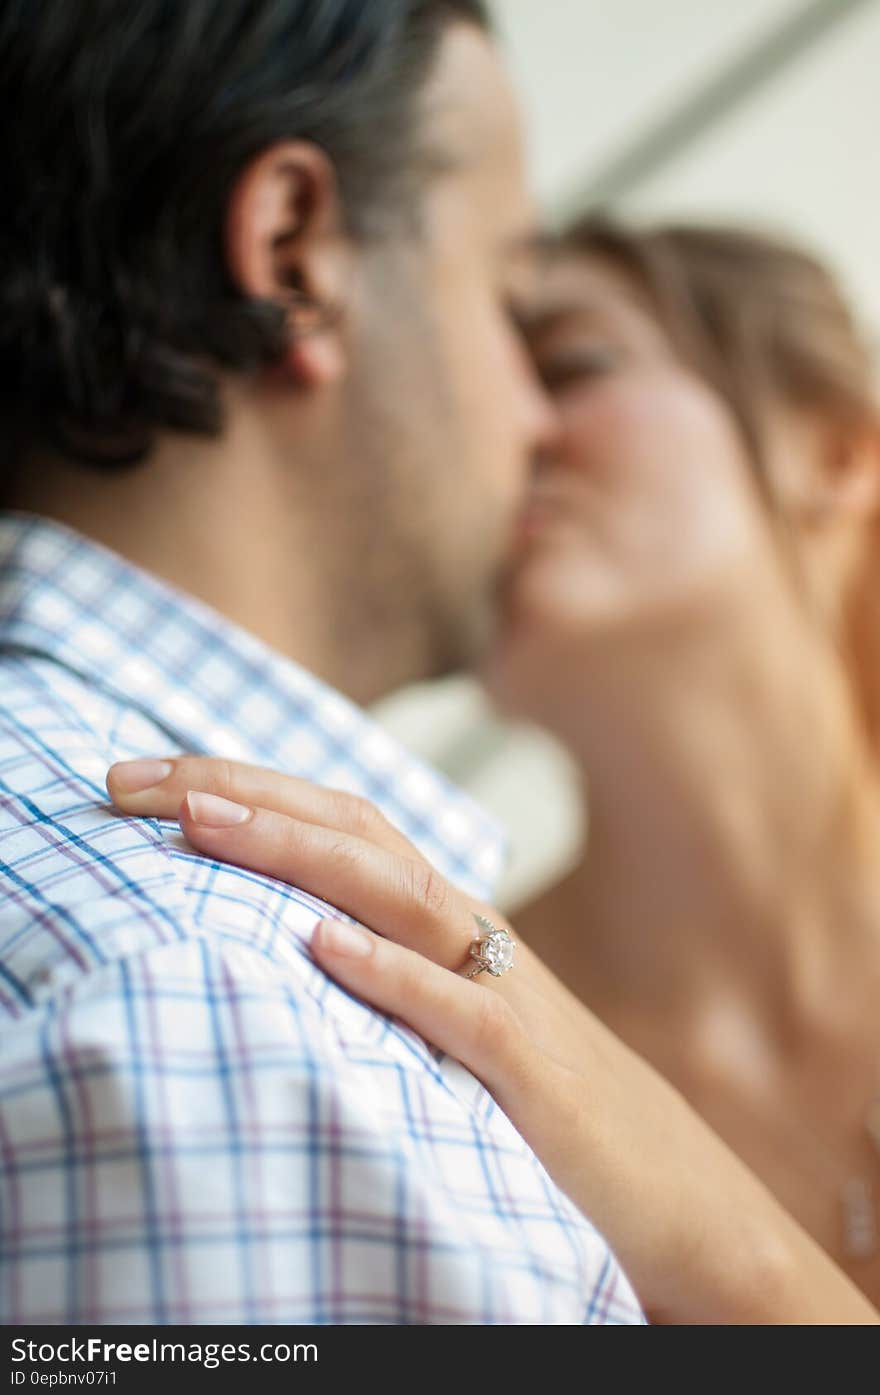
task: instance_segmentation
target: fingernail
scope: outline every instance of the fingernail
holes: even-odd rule
[[[131,794],[140,792],[159,784],[169,776],[173,768],[172,762],[160,759],[139,759],[115,763],[110,769],[115,787],[120,793]]]
[[[224,798],[206,792],[188,791],[184,801],[190,818],[196,823],[206,827],[217,828],[224,828],[241,824],[252,816],[252,809]]]
[[[366,930],[358,926],[332,919],[324,919],[317,925],[315,933],[320,937],[320,948],[334,954],[346,957],[365,957],[373,952],[373,936]]]

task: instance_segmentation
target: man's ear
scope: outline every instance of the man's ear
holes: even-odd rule
[[[299,382],[318,387],[336,381],[345,371],[345,354],[341,327],[350,267],[350,245],[344,233],[341,203],[333,165],[322,150],[308,141],[280,141],[253,158],[236,179],[228,205],[225,233],[227,267],[237,287],[244,295],[275,302],[287,311],[288,345],[283,364]]]

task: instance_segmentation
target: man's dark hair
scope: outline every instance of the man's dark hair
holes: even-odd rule
[[[9,462],[19,445],[45,439],[68,454],[108,466],[142,457],[159,427],[213,433],[222,426],[217,366],[244,371],[278,357],[283,340],[283,312],[239,293],[226,272],[222,241],[224,207],[236,175],[257,152],[284,138],[307,139],[322,147],[335,165],[349,231],[362,240],[374,236],[379,222],[412,206],[426,150],[414,109],[443,31],[455,18],[489,26],[482,0],[0,0],[0,105],[2,209],[0,216],[0,447]]]

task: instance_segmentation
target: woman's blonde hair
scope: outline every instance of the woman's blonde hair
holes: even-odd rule
[[[779,403],[819,414],[848,432],[877,431],[880,420],[872,354],[833,275],[821,262],[800,248],[766,234],[731,227],[666,224],[638,230],[599,216],[588,216],[575,222],[563,236],[563,248],[608,259],[645,295],[678,353],[726,399],[744,434],[753,462],[763,476],[768,412]]]

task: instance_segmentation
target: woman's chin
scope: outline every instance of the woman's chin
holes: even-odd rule
[[[626,576],[599,557],[585,554],[582,549],[557,547],[534,550],[509,579],[493,636],[478,673],[495,705],[507,716],[556,728],[560,712],[569,710],[572,694],[595,681],[597,666],[607,674],[630,666],[633,646],[649,639],[655,627],[651,609]]]
[[[508,719],[541,722],[547,719],[548,692],[561,677],[566,653],[571,643],[571,613],[559,594],[562,580],[555,562],[547,561],[530,561],[513,577],[507,589],[492,639],[481,660],[477,674],[496,708]]]

